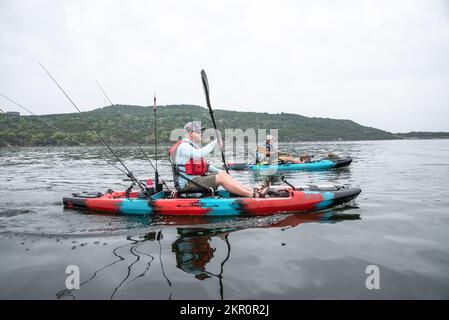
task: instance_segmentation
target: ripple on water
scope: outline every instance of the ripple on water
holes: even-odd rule
[[[16,209],[4,208],[0,208],[0,218],[3,217],[11,217],[19,215],[29,214],[32,213],[32,210],[26,209]]]

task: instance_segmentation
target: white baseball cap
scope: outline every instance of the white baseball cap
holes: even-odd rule
[[[201,133],[201,132],[206,129],[204,127],[202,128],[199,122],[198,122],[195,121],[187,123],[184,127],[184,131],[188,133],[193,132],[197,133]]]

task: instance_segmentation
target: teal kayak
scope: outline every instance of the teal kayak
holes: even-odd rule
[[[303,171],[324,170],[346,167],[350,165],[352,161],[352,158],[348,157],[346,158],[337,158],[335,159],[327,158],[311,162],[298,164],[294,163],[265,164],[254,164],[236,163],[228,165],[228,169],[232,170],[243,171],[297,171],[305,170]]]

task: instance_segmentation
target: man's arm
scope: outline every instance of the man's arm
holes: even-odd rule
[[[204,147],[199,149],[194,148],[194,147],[187,143],[184,143],[178,147],[182,149],[180,150],[179,151],[182,157],[184,157],[190,159],[199,160],[204,157],[208,155],[212,152],[216,145],[216,139],[208,144]]]
[[[278,157],[286,157],[290,156],[290,153],[284,152],[278,149],[277,149],[273,146],[271,146],[271,151],[273,154],[277,153]]]

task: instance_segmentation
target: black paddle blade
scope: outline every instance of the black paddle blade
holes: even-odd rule
[[[201,70],[201,75],[203,87],[204,92],[206,96],[207,100],[209,100],[209,86],[207,77],[206,73],[203,68],[203,70]]]

